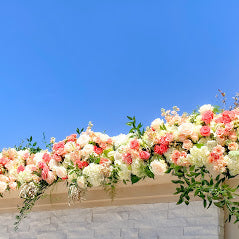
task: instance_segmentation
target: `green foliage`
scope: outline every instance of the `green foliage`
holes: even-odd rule
[[[22,219],[26,218],[27,214],[31,211],[36,202],[42,197],[45,191],[49,186],[45,181],[40,181],[42,182],[38,185],[37,186],[37,191],[34,195],[33,197],[28,197],[24,199],[23,205],[22,207],[18,207],[19,213],[16,217],[16,220],[14,224],[15,228],[15,231],[18,230],[19,225]]]
[[[199,168],[192,166],[188,168],[171,164],[167,172],[179,178],[176,180],[172,180],[173,183],[177,185],[175,194],[179,194],[179,199],[177,203],[178,204],[184,203],[188,205],[191,197],[200,197],[203,202],[203,207],[208,208],[213,204],[219,208],[223,208],[227,210],[228,214],[226,221],[231,221],[232,217],[234,217],[234,223],[239,222],[239,202],[235,202],[234,200],[238,195],[236,191],[239,187],[239,186],[233,188],[224,182],[231,177],[228,172],[223,173],[215,177],[213,177],[210,173],[204,166]]]
[[[138,182],[141,178],[133,174],[131,174],[131,183],[133,184]]]
[[[146,130],[142,127],[142,123],[139,123],[137,126],[136,121],[135,115],[134,117],[127,116],[127,117],[130,121],[125,124],[131,127],[131,128],[129,132],[130,133],[134,134],[136,137],[141,138],[143,135],[145,131]]]
[[[18,152],[20,150],[24,150],[29,149],[27,150],[31,151],[29,152],[34,154],[43,150],[44,149],[49,149],[51,152],[53,143],[49,143],[46,141],[46,137],[44,132],[43,135],[42,142],[44,146],[43,148],[35,141],[33,141],[33,137],[31,136],[24,141],[24,139],[17,147],[15,144],[15,148]]]
[[[145,168],[145,172],[148,177],[150,178],[154,178],[154,174],[153,173],[150,169],[149,166],[146,166]]]
[[[84,128],[79,129],[78,127],[76,130],[76,131],[79,136],[84,130]]]

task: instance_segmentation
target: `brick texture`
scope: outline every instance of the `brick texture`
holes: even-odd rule
[[[189,206],[183,205],[176,205],[173,203],[141,204],[142,205],[105,207],[86,209],[71,209],[51,211],[33,212],[25,219],[22,222],[17,233],[13,229],[15,214],[0,214],[0,239],[88,239],[92,238],[105,239],[188,239],[223,239],[223,213],[215,207],[208,209],[204,209],[201,202],[192,202]]]

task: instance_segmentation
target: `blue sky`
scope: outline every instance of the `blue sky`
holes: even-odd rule
[[[93,122],[95,131],[105,131],[110,135],[125,133],[129,130],[125,124],[127,115],[134,115],[147,126],[155,118],[160,117],[160,109],[177,105],[184,111],[190,112],[198,105],[209,103],[216,104],[217,88],[226,91],[230,97],[239,91],[239,27],[238,1],[173,1],[109,0],[81,1],[77,0],[67,1],[58,0],[26,1],[1,1],[0,6],[0,81],[1,85],[0,102],[1,107],[0,130],[0,148],[13,146],[29,135],[38,140],[44,131],[49,139],[53,135],[59,140],[74,132],[77,127],[86,127],[89,121]]]

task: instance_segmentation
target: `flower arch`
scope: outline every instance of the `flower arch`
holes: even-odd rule
[[[163,119],[156,119],[144,130],[141,123],[137,124],[135,117],[128,117],[129,121],[127,125],[131,127],[129,134],[121,134],[117,136],[111,137],[103,133],[92,131],[92,124],[89,125],[86,131],[77,129],[78,134],[73,134],[58,143],[52,138],[44,151],[38,147],[37,143],[33,143],[30,137],[26,146],[4,149],[0,154],[0,195],[4,197],[5,191],[20,189],[20,197],[24,199],[23,205],[19,210],[19,214],[15,224],[17,229],[19,223],[32,208],[37,200],[41,198],[47,188],[61,181],[65,181],[68,188],[69,200],[78,200],[88,187],[97,187],[101,186],[110,193],[113,198],[117,184],[120,182],[133,184],[148,177],[153,178],[165,174],[171,174],[179,179],[171,181],[177,185],[175,194],[179,195],[178,204],[184,203],[189,205],[190,197],[201,197],[204,207],[209,207],[213,204],[220,208],[226,208],[228,212],[228,222],[233,218],[235,223],[239,221],[239,202],[235,201],[238,187],[232,187],[227,184],[227,179],[235,177],[239,174],[239,107],[232,110],[222,110],[209,104],[200,107],[199,111],[188,114],[179,115],[179,110],[176,106],[171,110],[162,110]]]

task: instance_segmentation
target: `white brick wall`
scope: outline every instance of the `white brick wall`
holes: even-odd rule
[[[105,207],[88,209],[70,209],[54,211],[50,211],[34,212],[29,215],[27,219],[23,220],[18,232],[13,231],[14,214],[0,214],[0,239],[15,239],[19,238],[24,239],[86,239],[90,238],[109,239],[121,239],[125,238],[130,239],[223,239],[223,214],[217,208],[213,207],[207,210],[203,209],[202,202],[192,202],[189,206],[182,205],[178,206],[173,203],[141,204],[142,205]]]

